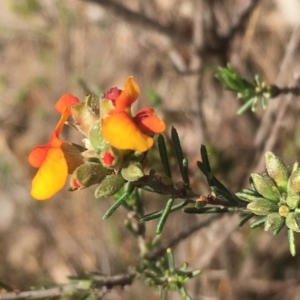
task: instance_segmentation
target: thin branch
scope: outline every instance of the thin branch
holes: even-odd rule
[[[239,34],[245,31],[246,25],[254,10],[260,2],[260,0],[252,0],[248,6],[242,11],[240,15],[236,17],[236,20],[228,31],[225,35],[215,35],[216,39],[212,43],[208,44],[204,44],[203,47],[198,49],[198,53],[201,54],[207,53],[214,54],[212,53],[218,54],[222,53],[223,54],[229,50],[229,46],[237,34]]]
[[[147,259],[151,260],[155,260],[160,257],[164,255],[167,249],[175,246],[195,232],[207,226],[213,222],[221,217],[221,215],[216,215],[211,217],[204,221],[195,224],[180,232],[175,236],[171,238],[163,243],[160,244],[151,250],[146,256]]]
[[[68,284],[66,285],[61,287],[57,287],[48,289],[44,289],[28,291],[18,292],[19,291],[14,292],[10,292],[5,294],[0,294],[0,300],[6,300],[27,299],[38,299],[42,298],[47,297],[51,298],[60,296],[61,295],[70,291],[75,288],[76,290],[76,285],[72,284]]]
[[[268,109],[264,115],[259,128],[257,132],[254,140],[254,144],[257,152],[255,162],[255,167],[251,169],[255,172],[259,172],[262,170],[264,163],[264,157],[263,153],[267,151],[272,151],[278,137],[278,130],[280,129],[285,113],[292,98],[292,95],[290,95],[279,105],[279,99],[275,99],[269,104]],[[291,71],[290,67],[297,52],[298,47],[300,39],[299,27],[294,29],[289,42],[287,46],[285,55],[281,65],[280,72],[276,81],[276,85],[280,85],[287,73]]]
[[[100,275],[92,275],[91,278],[83,279],[81,280],[79,279],[72,283],[57,287],[46,289],[42,288],[38,290],[26,291],[20,291],[11,292],[4,294],[0,294],[0,300],[7,300],[28,299],[33,300],[31,299],[52,298],[62,296],[66,294],[70,295],[80,291],[87,292],[91,289],[99,289],[105,287],[109,289],[115,286],[123,286],[132,284],[133,280],[136,275],[136,273],[132,271],[127,273],[110,276]],[[90,280],[91,283],[86,285],[86,282]]]
[[[38,290],[26,291],[18,291],[0,294],[0,300],[36,299],[47,298],[53,298],[62,296],[65,294],[69,295],[78,291],[88,291],[91,289],[99,289],[100,294],[102,294],[101,288],[105,288],[110,289],[115,286],[123,286],[132,284],[132,283],[136,275],[136,273],[133,269],[127,273],[110,276],[95,274],[89,276],[85,279],[80,280],[75,277],[74,282],[61,286],[46,289],[42,288]],[[180,232],[176,236],[153,248],[145,257],[147,259],[153,261],[164,255],[167,249],[176,245],[186,238],[200,229],[204,228],[214,221],[220,218],[220,215],[216,215],[187,228]],[[87,284],[88,280],[91,282]]]
[[[124,20],[136,25],[158,32],[169,37],[170,39],[175,40],[181,43],[190,44],[191,42],[191,38],[185,34],[181,34],[174,30],[173,26],[164,26],[155,20],[151,19],[146,16],[139,13],[131,10],[127,8],[119,3],[113,0],[81,0],[87,2],[93,2],[100,5],[113,13],[117,16]]]
[[[260,0],[252,0],[250,4],[245,9],[236,19],[236,20],[226,35],[222,37],[223,41],[226,41],[226,43],[230,43],[237,34],[242,32],[245,31],[246,25],[248,21],[254,10],[260,2]]]
[[[245,30],[246,25],[253,11],[260,2],[260,0],[252,0],[248,6],[243,10],[227,33],[227,34],[220,36],[216,36],[216,40],[211,43],[205,43],[200,45],[194,44],[193,37],[176,31],[173,26],[164,26],[157,21],[139,13],[131,10],[114,0],[82,0],[82,1],[95,3],[103,7],[122,19],[123,20],[132,24],[157,32],[166,36],[172,40],[181,43],[194,46],[197,50],[198,54],[202,55],[207,53],[214,54],[224,53],[235,36]],[[198,15],[202,15],[200,11]]]

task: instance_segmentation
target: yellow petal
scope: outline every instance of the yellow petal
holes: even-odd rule
[[[32,186],[31,193],[32,197],[38,200],[45,200],[50,198],[56,193],[63,188],[66,182],[68,174],[68,168],[67,163],[65,159],[64,154],[61,148],[49,148],[47,154],[43,163],[40,167],[37,173],[32,182]]]
[[[109,117],[103,120],[102,128],[102,132],[104,139],[117,149],[126,150],[133,150],[141,152],[144,152],[151,148],[153,144],[153,138],[150,137],[142,133],[132,119],[128,114],[124,112],[120,112]]]

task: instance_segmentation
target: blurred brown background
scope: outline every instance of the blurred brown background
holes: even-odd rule
[[[142,90],[138,107],[145,107],[159,99],[156,109],[169,125],[168,134],[172,125],[176,127],[180,135],[186,155],[190,159],[191,178],[196,191],[206,194],[208,190],[196,167],[201,142],[209,147],[212,163],[216,173],[233,193],[246,186],[250,172],[265,170],[261,160],[265,150],[272,150],[290,165],[298,159],[300,146],[299,99],[286,96],[272,101],[266,112],[248,113],[238,117],[235,113],[240,104],[232,93],[224,91],[214,77],[218,67],[230,62],[242,76],[250,79],[258,72],[267,82],[285,86],[292,86],[298,83],[300,44],[300,0],[275,1],[217,0],[134,0],[130,1],[46,0],[1,0],[0,6],[0,280],[21,289],[53,282],[67,282],[66,276],[96,270],[108,274],[114,274],[126,271],[128,265],[135,263],[138,251],[135,240],[122,226],[127,212],[121,207],[108,221],[102,221],[102,216],[112,203],[111,199],[94,199],[93,188],[75,193],[67,192],[67,187],[50,201],[38,202],[30,198],[30,182],[36,171],[27,164],[27,156],[33,146],[46,142],[59,117],[52,107],[61,94],[69,92],[82,99],[88,89],[98,95],[113,85],[122,88],[127,76],[134,75]],[[300,299],[299,281],[300,277],[299,259],[290,257],[285,231],[275,237],[258,229],[250,231],[248,224],[237,230],[238,216],[228,215],[189,237],[175,249],[176,262],[186,261],[194,268],[201,268],[204,272],[189,284],[188,290],[193,299]],[[158,294],[137,281],[133,286],[114,290],[103,299],[159,299]],[[163,234],[163,239],[202,218],[177,212],[171,216]],[[146,214],[161,208],[167,199],[148,194],[144,199]],[[64,129],[64,138],[79,143],[82,137],[71,129]],[[147,237],[154,237],[156,221],[151,221],[147,226]],[[153,165],[158,163],[153,154]],[[180,299],[174,294],[169,299]]]

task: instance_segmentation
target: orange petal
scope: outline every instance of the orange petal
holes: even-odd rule
[[[32,186],[31,193],[32,197],[38,200],[45,200],[50,198],[56,193],[63,188],[64,184],[65,185],[68,173],[68,167],[65,159],[64,154],[61,148],[49,148],[46,156],[44,160],[32,182]]]
[[[54,139],[55,140],[54,136],[55,137],[58,137],[64,125],[66,120],[68,119],[69,113],[69,108],[65,107],[66,108],[63,108],[62,114],[60,119],[57,124],[54,130],[50,139],[50,141]]]
[[[138,84],[134,81],[134,77],[133,76],[129,76],[126,81],[124,89],[121,93],[116,100],[115,104],[115,108],[117,112],[125,111],[126,109],[130,109],[131,106],[137,99],[139,97],[140,91]]]
[[[153,108],[144,108],[139,111],[135,117],[134,120],[141,131],[147,134],[148,133],[160,133],[164,131],[166,127],[165,123],[159,118],[156,116]]]
[[[76,104],[80,103],[79,99],[71,94],[65,94],[60,97],[60,99],[56,102],[55,107],[55,108],[58,112],[63,113],[64,110],[67,106],[68,110],[68,115],[71,116],[72,114],[71,110],[71,106]]]
[[[151,148],[153,144],[153,139],[141,132],[133,120],[128,114],[124,112],[120,112],[109,117],[103,120],[102,128],[102,132],[104,139],[117,149],[126,150],[133,150],[141,152],[144,152]]]

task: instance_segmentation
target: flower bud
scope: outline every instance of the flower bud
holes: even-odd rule
[[[108,146],[103,149],[100,153],[99,158],[101,163],[107,168],[113,169],[118,168],[120,168],[123,162],[123,155],[122,151],[113,147],[108,145]]]
[[[89,141],[92,146],[94,150],[100,150],[105,146],[106,142],[103,138],[102,136],[101,129],[101,120],[97,120],[92,126],[89,131],[88,137]]]
[[[288,181],[288,185],[287,188],[288,194],[299,195],[300,195],[300,168],[299,168],[292,172],[292,173]]]
[[[101,120],[109,116],[109,112],[115,108],[113,103],[114,102],[108,99],[102,98],[100,102],[100,118]]]
[[[269,213],[266,218],[264,228],[265,231],[269,231],[273,233],[274,235],[278,234],[284,225],[285,221],[285,218],[280,215],[279,213],[275,212],[271,213]]]
[[[98,186],[96,190],[95,191],[95,197],[97,198],[109,196],[113,195],[119,191],[123,186],[125,182],[125,181],[121,174],[119,173],[120,174],[115,174],[107,175]]]
[[[281,205],[278,210],[279,214],[283,217],[286,217],[290,212],[290,208],[286,205]]]
[[[268,214],[271,212],[279,211],[278,210],[278,205],[273,202],[263,198],[261,199],[252,201],[247,205],[247,209],[251,210],[251,211],[257,215],[261,215],[263,216]]]
[[[122,168],[121,173],[124,179],[128,181],[135,181],[144,176],[143,168],[140,162],[132,162],[130,163],[129,163],[128,167],[124,168]]]
[[[289,173],[287,168],[283,161],[272,153],[273,152],[267,152],[265,153],[266,163],[266,167],[268,175],[274,180],[280,192],[286,192]]]
[[[257,200],[262,198],[256,195],[252,195],[247,193],[241,192],[237,192],[239,193],[235,193],[236,196],[241,199],[249,202],[252,201]]]
[[[289,208],[293,210],[297,208],[299,206],[300,200],[300,196],[291,194],[288,194],[286,199],[286,203],[289,207]]]
[[[76,123],[74,125],[76,128],[86,136],[88,136],[88,134],[94,123],[98,120],[98,116],[91,111],[92,110],[88,108],[85,103],[79,103],[81,104],[73,105],[71,108],[73,117]]]
[[[118,97],[121,94],[122,90],[121,90],[116,87],[113,87],[109,89],[103,96],[103,98],[108,99],[114,102]]]
[[[288,214],[286,218],[286,226],[292,230],[296,232],[300,232],[300,226],[299,228],[300,222],[300,213],[296,212],[292,212]]]
[[[74,172],[71,177],[70,190],[73,191],[79,189],[85,188],[95,184],[99,183],[104,179],[107,174],[107,169],[103,167],[100,163],[90,162],[82,165],[77,168]]]
[[[265,198],[275,202],[279,202],[280,196],[279,192],[275,183],[268,175],[252,174],[251,173],[251,177],[253,181],[254,186],[258,193],[264,197]]]
[[[87,94],[84,100],[85,105],[88,107],[89,111],[93,114],[98,118],[99,118],[100,114],[100,102],[99,98],[91,94]]]

